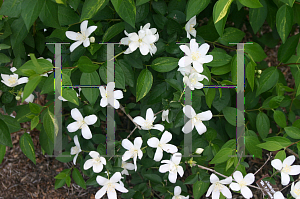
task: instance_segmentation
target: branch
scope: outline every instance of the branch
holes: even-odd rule
[[[134,122],[132,117],[128,114],[126,112],[123,106],[120,104],[120,108],[124,113],[135,125],[139,130],[141,130],[140,126],[136,123]]]
[[[265,165],[270,159],[271,157],[271,153],[270,151],[268,158],[264,164],[258,169],[260,170],[257,170],[254,174],[254,175],[258,173]]]

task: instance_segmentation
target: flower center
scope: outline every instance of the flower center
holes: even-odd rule
[[[158,147],[163,148],[163,146],[166,144],[162,143],[164,144],[160,143],[159,142]]]
[[[220,191],[223,189],[224,185],[220,184],[222,183],[217,182],[216,181],[214,190],[217,191],[217,190]]]
[[[300,189],[296,189],[296,188],[292,191],[298,196],[300,196]]]
[[[85,123],[85,121],[83,120],[79,120],[81,121],[77,121],[77,123],[79,127],[79,129],[82,129],[82,127]]]
[[[239,183],[239,184],[241,187],[245,187],[246,186],[246,182],[243,180],[242,179]]]
[[[289,173],[291,170],[291,166],[287,165],[286,164],[282,170],[282,172],[287,173]]]
[[[197,84],[197,79],[196,78],[193,78],[192,77],[191,82],[193,85]]]
[[[194,30],[193,26],[195,26],[195,24],[191,24],[190,27],[189,31],[190,31]]]
[[[176,173],[177,171],[177,167],[179,166],[174,163],[173,162],[170,166],[170,172]]]
[[[9,84],[12,85],[16,83],[17,83],[17,78],[12,76],[10,76],[8,80]]]
[[[191,54],[192,58],[193,61],[197,61],[200,57],[200,54],[198,52],[194,52]]]
[[[146,120],[144,124],[144,127],[147,129],[151,129],[152,127],[152,122],[151,122],[147,120]]]
[[[73,146],[75,147],[71,147],[73,148],[73,152],[76,154],[79,153],[79,147],[77,146]]]
[[[175,199],[181,199],[181,196],[175,196]]]
[[[85,33],[79,33],[76,38],[76,39],[80,41],[84,41],[87,37],[86,38]]]
[[[195,124],[198,122],[202,122],[197,116],[197,115],[192,118],[192,123]]]
[[[138,42],[141,43],[142,43],[142,39],[139,39]]]
[[[110,192],[114,190],[115,189],[115,185],[113,183],[109,182],[107,185],[107,192]]]
[[[98,157],[97,157],[93,159],[94,163],[100,164],[101,162],[99,155]]]

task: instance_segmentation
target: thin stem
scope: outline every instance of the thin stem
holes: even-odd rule
[[[236,170],[239,165],[240,161],[241,161],[242,155],[244,151],[243,150],[240,156],[239,160],[232,174],[233,176],[233,174]]]
[[[51,103],[42,110],[38,115],[40,115],[42,112],[53,104],[54,104],[54,101]]]
[[[124,113],[135,125],[140,131],[141,129],[138,124],[134,122],[132,117],[128,114],[126,112],[123,106],[120,104],[120,108]]]
[[[276,67],[279,67],[291,65],[300,65],[300,63],[289,63],[285,64],[282,64]]]
[[[178,102],[180,102],[183,95],[185,91],[186,88],[186,86],[181,94],[180,98],[179,98]]]
[[[263,168],[270,159],[271,157],[271,153],[269,153],[268,158],[264,164],[258,169],[260,170],[258,170],[253,174],[255,175]]]
[[[293,182],[292,182],[281,189],[280,192],[281,192],[292,184],[300,180],[300,176],[298,179]]]

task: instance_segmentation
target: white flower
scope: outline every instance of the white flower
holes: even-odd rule
[[[32,94],[30,94],[24,101],[28,102],[27,103],[31,102],[31,104],[34,100],[34,95]],[[22,91],[21,96],[23,99],[23,93]]]
[[[289,175],[298,175],[300,172],[300,165],[297,165],[291,166],[295,160],[295,156],[293,155],[292,155],[288,157],[282,162],[280,159],[275,159],[271,161],[271,165],[277,170],[281,172],[281,183],[282,185],[286,185],[290,182],[290,178]]]
[[[130,33],[128,34],[125,30],[124,32],[127,37],[121,39],[120,43],[124,45],[128,45],[129,47],[124,53],[124,54],[128,54],[133,52],[138,48],[139,48],[142,55],[146,55],[150,52],[151,55],[156,52],[156,47],[154,46],[154,42],[156,42],[158,40],[159,36],[158,34],[154,35],[156,31],[156,29],[155,28],[149,29],[150,25],[150,23],[148,23],[137,32],[139,33]]]
[[[207,121],[211,119],[212,117],[212,113],[210,110],[197,114],[195,112],[191,105],[185,105],[187,106],[183,107],[183,111],[188,118],[190,118],[190,120],[186,123],[182,129],[183,132],[185,133],[189,133],[194,129],[192,128],[196,127],[196,129],[200,135],[206,132],[207,130],[206,126],[201,122],[203,121]]]
[[[169,123],[170,123],[168,118],[169,110],[164,110],[162,113],[162,121],[166,121],[165,120]]]
[[[196,154],[200,154],[205,150],[202,148],[197,148],[195,152]]]
[[[274,199],[285,199],[283,195],[280,191],[276,191],[278,192],[275,192],[274,196],[273,194]]]
[[[291,187],[291,191],[290,192],[292,196],[296,199],[300,199],[300,182],[297,182],[294,186],[294,181]]]
[[[1,75],[2,80],[0,81],[3,83],[7,86],[10,87],[14,87],[21,84],[29,82],[28,81],[28,77],[25,77],[19,78],[18,74],[13,73],[17,70],[15,67],[13,67],[10,69],[13,74],[12,75],[2,74]]]
[[[176,186],[174,189],[174,197],[173,195],[172,199],[189,199],[189,196],[185,196],[187,197],[180,195],[181,191],[181,187],[180,186]]]
[[[146,120],[140,116],[135,117],[135,118],[132,120],[136,123],[141,126],[142,129],[145,130],[156,129],[162,132],[164,130],[164,126],[160,124],[157,124],[153,125],[153,123],[156,118],[156,116],[154,116],[153,110],[150,108],[148,108],[146,112]]]
[[[117,195],[116,190],[117,190],[123,193],[127,193],[128,191],[124,186],[124,184],[117,183],[121,180],[121,174],[120,172],[116,172],[110,179],[107,179],[101,176],[97,176],[96,180],[99,185],[104,186],[96,193],[95,198],[98,199],[102,198],[102,197],[107,191],[107,195],[108,199],[117,199]]]
[[[191,90],[198,89],[202,89],[204,85],[199,81],[203,81],[205,77],[208,81],[209,79],[204,75],[202,75],[198,73],[193,73],[188,76],[184,76],[183,79],[184,84],[188,86]]]
[[[182,154],[180,153],[177,153],[173,154],[170,160],[164,160],[160,162],[163,163],[167,163],[159,167],[159,172],[164,173],[169,172],[168,178],[171,183],[176,183],[177,177],[177,173],[182,177],[184,173],[183,167],[179,165],[181,160]]]
[[[97,120],[97,116],[93,114],[93,115],[86,116],[84,119],[83,117],[77,108],[75,108],[71,110],[71,115],[74,120],[76,120],[76,122],[74,122],[68,125],[67,128],[69,132],[74,132],[78,130],[79,129],[81,129],[82,133],[82,136],[86,139],[90,139],[92,138],[92,134],[88,126],[89,125],[93,125]]]
[[[236,171],[233,173],[233,177],[237,183],[234,182],[230,184],[230,188],[235,191],[239,191],[240,189],[242,196],[248,199],[253,197],[252,191],[246,186],[253,183],[255,179],[254,174],[251,173],[247,174],[243,179],[243,176],[241,172],[240,171]]]
[[[71,31],[66,31],[66,36],[70,39],[76,41],[76,42],[71,45],[70,48],[70,52],[74,51],[77,47],[83,43],[84,48],[85,47],[88,47],[90,44],[89,35],[90,37],[91,33],[95,31],[97,27],[98,26],[91,26],[88,28],[87,29],[88,21],[89,20],[86,20],[82,22],[80,26],[81,33],[78,32],[78,33]]]
[[[123,97],[123,92],[120,90],[118,90],[114,91],[115,86],[115,82],[109,82],[105,90],[104,86],[100,86],[99,88],[102,99],[101,98],[100,105],[101,107],[105,107],[109,104],[113,106],[116,110],[117,109],[120,107],[119,101],[118,103],[117,99],[122,99]]]
[[[106,165],[106,160],[103,156],[102,158],[99,153],[95,151],[91,151],[90,153],[89,151],[89,155],[93,158],[88,160],[87,160],[84,165],[84,170],[86,170],[92,167],[93,167],[93,171],[96,173],[98,173],[102,171],[103,169],[103,165]]]
[[[221,180],[219,180],[219,179],[215,174],[211,174],[210,179],[210,181],[212,184],[209,188],[206,194],[206,197],[209,197],[212,192],[212,199],[219,199],[220,195],[220,191],[226,198],[232,198],[232,194],[228,188],[229,187],[224,186],[224,184],[230,184],[232,181],[232,177],[229,177],[225,179]]]
[[[129,175],[128,170],[134,170],[135,168],[134,164],[130,163],[129,163],[122,161],[122,163],[121,168],[125,169],[120,173],[122,174]]]
[[[46,72],[42,74],[39,75],[41,76],[48,77],[48,74],[52,73],[54,71],[48,71],[50,72]],[[52,62],[53,61],[49,58],[46,59],[46,60],[50,62],[51,64]],[[44,59],[43,57],[39,57],[38,59]],[[28,56],[30,56],[29,54]]]
[[[198,49],[198,44],[195,39],[191,39],[190,42],[190,49],[189,47],[185,45],[181,45],[180,48],[186,55],[179,60],[178,65],[181,67],[185,67],[188,65],[193,64],[193,66],[197,72],[202,73],[203,71],[203,64],[211,62],[213,60],[213,56],[211,55],[206,55],[209,49],[209,45],[206,43],[202,44]]]
[[[75,155],[73,159],[73,164],[76,165],[76,161],[79,153],[82,151],[80,145],[79,141],[78,140],[78,136],[76,135],[75,134],[74,139],[75,146],[71,148],[71,152],[70,153],[71,155]]]
[[[193,73],[199,73],[194,69],[195,68],[190,65],[192,64],[190,64],[184,67],[179,67],[177,71],[182,72],[180,73],[184,76],[188,76]]]
[[[163,151],[164,151],[168,153],[175,153],[178,151],[177,147],[171,144],[166,144],[171,141],[172,137],[172,135],[170,132],[166,131],[165,131],[162,136],[160,140],[157,139],[159,138],[153,137],[149,139],[148,139],[147,143],[150,147],[155,148],[157,148],[155,153],[154,158],[155,161],[159,161],[162,159],[163,155]]]
[[[137,170],[137,163],[136,165],[137,156],[140,160],[142,158],[143,154],[143,152],[141,150],[142,142],[142,138],[140,137],[136,137],[134,140],[134,146],[128,139],[124,139],[122,142],[122,146],[126,149],[129,150],[125,152],[122,157],[122,161],[126,161],[131,158],[133,158],[134,163],[135,171]]]
[[[196,37],[196,31],[194,27],[196,24],[196,15],[190,19],[185,26],[185,30],[187,31],[187,38],[191,39],[190,33],[193,37]]]

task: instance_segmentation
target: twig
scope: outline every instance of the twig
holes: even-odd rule
[[[255,175],[263,168],[270,159],[271,157],[271,153],[270,151],[268,158],[264,164],[258,169],[260,170],[258,170],[253,174]]]
[[[286,148],[286,151],[291,154],[295,156],[299,159],[298,153],[297,155],[293,150],[292,150],[288,148]]]
[[[281,192],[288,187],[293,183],[294,183],[300,180],[300,176],[298,179],[293,182],[292,182],[280,190],[280,192]]]
[[[123,106],[120,104],[120,108],[124,113],[135,125],[139,130],[141,130],[140,126],[136,123],[134,122],[132,117],[128,114],[126,112]]]
[[[233,174],[236,170],[239,165],[240,161],[241,161],[242,155],[244,151],[243,150],[240,156],[239,160],[232,174],[233,176]]]

